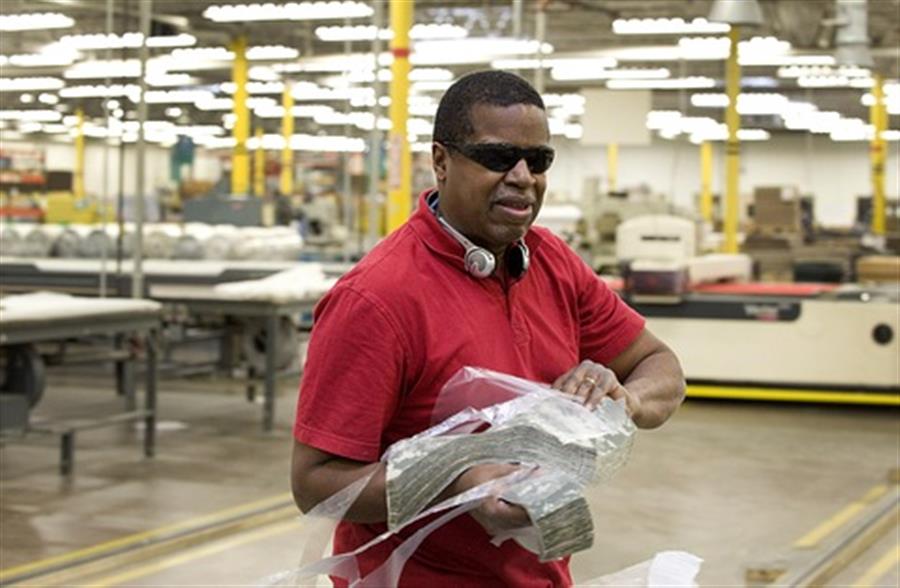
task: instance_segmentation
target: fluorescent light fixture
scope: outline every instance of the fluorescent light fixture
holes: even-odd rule
[[[646,127],[651,130],[660,130],[675,127],[682,116],[679,111],[651,111],[647,113],[646,123]]]
[[[888,85],[884,85],[885,91],[884,102],[887,112],[892,115],[900,114],[900,93],[893,92],[889,94],[886,90]],[[870,107],[875,103],[874,95],[870,93],[866,93],[861,98],[861,104]]]
[[[552,64],[551,60],[544,60],[532,58],[507,58],[505,59],[499,59],[491,61],[491,68],[496,69],[507,70],[549,68]]]
[[[277,5],[273,3],[259,4],[216,5],[208,7],[203,13],[204,17],[215,22],[281,21],[356,18],[370,17],[374,12],[371,7],[361,2],[347,1],[310,2],[304,1]]]
[[[416,43],[415,49],[410,58],[412,65],[441,65],[475,63],[488,63],[502,56],[513,55],[519,56],[524,55],[542,54],[546,55],[553,52],[552,45],[529,39],[521,39],[506,37],[484,37],[453,40],[429,40]]]
[[[657,34],[703,34],[726,33],[730,31],[730,25],[723,23],[712,23],[703,18],[696,18],[688,23],[681,18],[634,18],[630,19],[615,19],[612,29],[615,34],[626,35]]]
[[[247,82],[245,86],[248,94],[281,94],[284,89],[284,84],[281,82]],[[232,82],[226,82],[219,85],[222,91],[229,94],[234,94],[236,90],[236,85]]]
[[[26,93],[25,94],[21,94],[19,98],[20,100],[23,104],[29,104],[34,102],[34,97],[32,94]]]
[[[62,120],[62,114],[54,110],[0,110],[0,120],[7,120],[33,122],[57,122]]]
[[[65,35],[59,40],[59,44],[76,49],[89,50],[119,49],[126,48],[140,48],[143,43],[143,34],[139,32],[127,32],[122,35],[101,33],[93,34]],[[193,35],[182,33],[177,35],[149,37],[146,45],[153,48],[170,47],[188,47],[196,44],[196,39]]]
[[[264,66],[251,66],[248,71],[249,80],[267,82],[278,82],[281,78],[280,74],[275,71],[272,67]]]
[[[132,77],[136,78],[140,76],[141,68],[141,62],[137,59],[129,59],[125,60],[105,60],[85,61],[77,63],[63,72],[63,77],[70,79],[113,78]]]
[[[155,103],[162,104],[170,104],[195,103],[213,95],[211,91],[205,90],[151,90],[146,92],[144,99],[146,103],[151,104]]]
[[[606,85],[610,89],[693,89],[710,88],[715,87],[715,80],[711,78],[699,76],[692,77],[655,80],[617,79],[609,80]]]
[[[159,87],[166,87],[189,86],[198,83],[198,79],[184,73],[163,73],[151,72],[146,75],[146,81],[150,86]]]
[[[58,90],[64,86],[64,82],[58,78],[44,77],[27,77],[23,78],[0,78],[0,92],[7,91],[14,91],[18,92],[27,91]]]
[[[291,113],[293,117],[304,118],[312,118],[318,115],[334,112],[332,107],[325,105],[300,105],[292,107]],[[269,106],[264,106],[254,109],[254,114],[262,118],[280,118],[284,116],[284,107],[279,105],[271,105]]]
[[[36,30],[67,28],[74,26],[75,22],[73,19],[61,13],[27,13],[23,14],[6,15],[0,16],[0,31],[9,32],[15,31]]]
[[[57,95],[48,93],[41,93],[38,97],[38,101],[43,104],[52,105],[59,103],[59,98]]]
[[[777,72],[778,77],[787,78],[797,78],[813,76],[841,76],[849,78],[867,78],[871,77],[871,70],[865,68],[853,66],[829,67],[831,66],[813,66],[792,65],[780,67]]]
[[[246,58],[249,60],[283,60],[296,59],[299,55],[299,50],[281,45],[274,45],[272,46],[259,46],[251,47],[246,50]]]
[[[222,97],[216,97],[212,95],[208,95],[198,100],[194,103],[197,108],[204,111],[214,111],[218,110],[223,111],[229,111],[233,109],[234,103],[232,98]]]
[[[577,66],[556,66],[551,69],[551,77],[555,80],[560,81],[583,80],[620,79],[664,79],[670,76],[669,70],[665,68],[642,68],[620,69],[599,69]]]
[[[52,124],[43,124],[41,129],[44,133],[53,134],[58,134],[67,133],[69,129],[66,125],[62,124]]]
[[[579,107],[583,110],[584,105],[586,101],[583,95],[571,93],[567,94],[544,94],[542,97],[545,107],[549,108],[554,107]]]
[[[436,91],[445,91],[452,85],[452,81],[424,81],[420,82],[413,82],[410,87],[410,93],[418,93]]]
[[[756,93],[746,94],[742,93],[738,96],[737,111],[743,115],[785,114],[803,111],[812,111],[816,109],[813,104],[804,102],[792,102],[785,95],[770,93]],[[728,106],[728,97],[724,94],[705,94],[701,93],[691,95],[691,105],[700,108],[724,108]]]
[[[315,29],[315,34],[321,41],[371,41],[375,39],[377,28],[373,25],[356,25],[354,26],[320,26]],[[418,23],[413,25],[409,32],[410,38],[417,40],[450,39],[460,39],[468,36],[468,31],[461,26],[449,24],[428,24]],[[378,31],[378,38],[382,40],[390,40],[394,37],[391,29],[384,28]]]
[[[176,118],[180,116],[184,111],[179,107],[170,107],[165,109],[165,115],[171,117]]]
[[[78,52],[71,48],[63,46],[58,43],[53,43],[43,47],[38,53],[28,54],[22,54],[7,56],[0,56],[0,65],[4,66],[9,65],[17,67],[50,67],[70,65],[81,56]]]
[[[882,131],[881,136],[884,140],[893,142],[900,141],[900,130],[890,129]]]
[[[59,91],[59,95],[64,98],[110,97],[129,97],[135,102],[139,99],[140,91],[140,87],[135,84],[129,84],[125,85],[115,84],[116,85],[104,86],[96,85],[72,86],[64,88]]]

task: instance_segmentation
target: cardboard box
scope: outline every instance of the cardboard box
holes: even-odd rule
[[[880,255],[878,256],[865,256],[858,259],[856,265],[857,280],[860,282],[900,282],[900,256],[894,256]]]

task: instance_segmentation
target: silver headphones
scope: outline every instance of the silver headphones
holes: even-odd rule
[[[441,225],[445,228],[450,235],[465,248],[464,261],[465,268],[469,274],[477,278],[488,278],[496,268],[496,260],[494,254],[484,248],[477,246],[451,225],[440,213],[437,206],[438,202],[437,192],[428,198],[428,205]],[[524,240],[519,240],[514,247],[508,248],[505,258],[507,269],[513,277],[519,278],[527,271],[530,261],[530,252]]]

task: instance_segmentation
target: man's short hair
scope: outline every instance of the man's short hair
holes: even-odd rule
[[[471,119],[472,107],[479,103],[494,106],[509,106],[517,104],[530,104],[546,110],[540,94],[526,81],[517,75],[507,72],[495,70],[489,70],[467,74],[454,83],[443,95],[436,114],[433,132],[433,141],[441,143],[462,143],[475,132]]]

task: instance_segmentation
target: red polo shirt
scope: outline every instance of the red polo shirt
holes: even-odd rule
[[[462,247],[441,227],[424,202],[424,193],[412,218],[370,252],[332,288],[315,309],[314,324],[300,393],[294,430],[296,440],[332,454],[364,462],[375,462],[390,444],[428,428],[437,395],[444,383],[462,366],[477,366],[549,383],[584,359],[607,364],[635,340],[645,321],[619,299],[565,243],[544,228],[532,227],[525,239],[531,253],[529,270],[505,289],[498,278],[477,279],[465,272]],[[541,564],[535,555],[509,540],[497,548],[473,518],[464,515],[432,533],[405,566],[400,585],[439,587],[490,586],[545,587],[571,584],[567,559]],[[342,522],[335,533],[335,552],[351,551],[385,530],[383,525],[364,525]],[[408,533],[402,533],[359,556],[362,576],[377,567]]]

